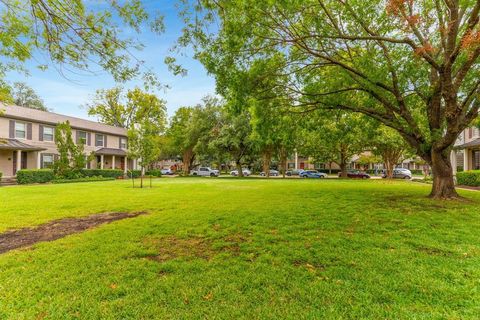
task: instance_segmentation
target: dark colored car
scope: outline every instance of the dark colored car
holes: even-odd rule
[[[358,170],[349,170],[347,173],[347,177],[352,178],[367,179],[371,178],[369,177],[371,176],[366,173]],[[341,172],[338,173],[339,177],[341,177]]]

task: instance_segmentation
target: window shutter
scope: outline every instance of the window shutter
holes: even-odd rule
[[[32,123],[27,123],[27,140],[32,140]]]
[[[107,147],[107,135],[104,135],[104,142],[103,146],[106,147]]]
[[[121,149],[122,145],[122,137],[119,137],[119,149]]]
[[[43,125],[39,125],[39,141],[43,141],[44,126]],[[43,155],[42,158],[43,159]],[[41,161],[43,162],[43,160]]]
[[[80,144],[79,137],[79,132],[77,129],[75,132],[75,140],[77,145]]]
[[[88,146],[91,146],[91,133],[87,133],[87,142]]]
[[[9,137],[11,138],[15,138],[15,122],[14,120],[10,120],[9,123]]]
[[[44,163],[43,158],[44,154],[40,154],[40,168],[43,169],[44,169]]]

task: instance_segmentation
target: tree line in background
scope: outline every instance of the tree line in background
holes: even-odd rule
[[[141,159],[140,166],[147,168],[162,159],[180,159],[183,164],[182,173],[187,175],[195,166],[209,164],[219,167],[223,165],[233,163],[238,171],[239,177],[243,175],[242,167],[257,165],[268,176],[274,160],[284,176],[287,169],[287,159],[295,153],[311,156],[316,163],[335,163],[340,167],[343,177],[347,172],[347,166],[353,156],[368,150],[377,156],[376,161],[385,163],[388,177],[392,176],[394,166],[407,157],[412,156],[412,152],[395,131],[377,123],[362,115],[339,111],[333,113],[318,110],[303,114],[292,113],[287,104],[282,109],[275,100],[265,100],[261,95],[257,95],[258,86],[251,86],[251,92],[243,85],[242,98],[236,90],[234,99],[211,97],[205,97],[200,105],[180,107],[167,124],[165,103],[152,94],[144,92],[137,88],[126,91],[119,87],[110,89],[98,90],[93,100],[87,105],[89,114],[98,117],[100,121],[106,124],[123,127],[129,130],[129,157]]]

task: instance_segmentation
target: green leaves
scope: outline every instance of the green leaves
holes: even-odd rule
[[[64,66],[72,67],[85,72],[91,72],[93,67],[99,66],[104,70],[112,75],[115,81],[124,82],[136,77],[142,77],[147,84],[158,85],[158,81],[151,78],[148,70],[144,70],[142,62],[136,59],[131,48],[141,49],[141,44],[136,40],[125,35],[119,23],[123,24],[136,32],[140,32],[143,25],[149,22],[152,29],[158,32],[164,31],[162,17],[147,14],[140,0],[128,0],[120,2],[113,0],[109,0],[102,3],[91,3],[79,0],[33,0],[27,1],[7,0],[2,2],[0,17],[2,21],[2,31],[0,35],[0,55],[5,58],[1,65],[1,70],[21,69],[23,62],[35,55],[38,61],[41,57],[38,52],[45,54],[49,61],[38,62],[43,67],[51,63],[65,74]]]
[[[157,134],[164,132],[166,124],[166,108],[165,101],[158,98],[156,95],[143,91],[139,88],[130,89],[125,92],[122,87],[116,87],[109,89],[97,90],[96,95],[91,103],[87,103],[88,113],[92,116],[97,116],[102,123],[124,128],[131,129],[137,124],[141,125],[148,122],[150,126],[154,127]]]

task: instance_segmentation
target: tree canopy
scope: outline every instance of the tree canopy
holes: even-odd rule
[[[164,131],[166,126],[166,108],[165,101],[160,99],[154,94],[142,91],[139,87],[125,91],[120,87],[113,87],[115,88],[97,90],[96,94],[92,101],[87,104],[88,114],[92,116],[97,116],[100,122],[110,125],[129,129],[133,129],[134,125],[148,122],[150,126],[155,126],[158,133]]]
[[[186,30],[178,42],[182,45],[194,45],[195,55],[216,78],[219,88],[235,76],[231,70],[247,70],[258,60],[275,59],[274,69],[270,68],[264,76],[278,80],[275,85],[283,89],[285,99],[295,98],[294,107],[305,109],[339,109],[363,113],[396,130],[417,154],[432,166],[434,178],[431,196],[437,198],[456,198],[449,153],[457,137],[477,116],[480,105],[479,94],[480,86],[478,60],[480,53],[480,2],[472,0],[459,1],[363,0],[339,0],[253,1],[201,0],[185,13]]]

